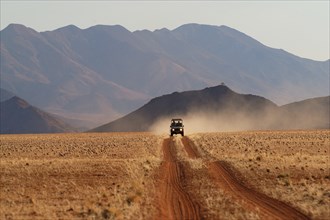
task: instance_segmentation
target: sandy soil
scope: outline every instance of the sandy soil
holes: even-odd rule
[[[326,219],[330,217],[329,209],[330,205],[329,144],[330,130],[321,131],[282,131],[191,134],[186,139],[179,136],[170,138],[166,135],[155,135],[148,133],[104,133],[37,135],[0,135],[0,219],[184,219],[256,219],[275,218],[282,219],[286,216],[299,218]],[[256,196],[260,201],[253,201]]]

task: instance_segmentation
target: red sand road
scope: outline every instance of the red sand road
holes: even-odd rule
[[[156,219],[201,219],[199,205],[193,202],[192,198],[190,196],[185,190],[183,186],[184,174],[182,165],[176,158],[173,139],[164,139],[163,146],[164,160],[160,168],[160,173],[164,176],[160,186],[160,198],[161,216]]]

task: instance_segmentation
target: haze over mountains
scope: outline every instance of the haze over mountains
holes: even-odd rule
[[[252,130],[259,129],[330,129],[330,109],[329,96],[325,97],[315,98],[293,103],[279,107],[274,103],[260,96],[239,94],[233,91],[224,85],[202,89],[201,90],[187,91],[179,93],[177,92],[155,98],[140,108],[119,119],[96,128],[90,131],[96,132],[141,131],[150,131],[162,133],[167,132],[170,119],[179,117],[183,118],[186,126],[186,133],[196,132],[217,131]],[[87,129],[79,129],[76,122],[47,113],[31,105],[24,100],[5,90],[1,89],[0,116],[0,134],[45,133],[74,132],[86,130]]]
[[[253,95],[239,94],[233,91],[224,85],[194,91],[177,92],[152,99],[151,101],[135,111],[119,119],[91,130],[93,132],[141,131],[154,131],[163,133],[168,131],[169,125],[171,118],[183,118],[188,132],[227,131],[267,129],[325,129],[330,127],[330,96],[311,99],[286,105],[279,107],[274,103],[262,97]]]
[[[33,105],[64,117],[83,120],[82,125],[92,127],[110,121],[132,111],[154,97],[173,92],[199,89],[224,83],[237,92],[260,95],[281,104],[309,98],[329,95],[329,61],[314,61],[298,57],[279,49],[273,49],[242,33],[229,27],[192,24],[184,25],[172,31],[163,29],[152,32],[147,30],[131,32],[120,26],[110,26],[98,25],[82,30],[72,25],[55,30],[40,33],[23,25],[13,24],[1,31],[1,87],[18,95]]]

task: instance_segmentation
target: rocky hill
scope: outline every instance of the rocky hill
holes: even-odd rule
[[[186,118],[191,118],[194,120],[205,120],[205,123],[200,124],[203,126],[212,127],[217,123],[224,123],[223,120],[225,116],[227,122],[235,123],[237,117],[251,120],[255,118],[266,117],[269,111],[273,111],[277,110],[277,105],[270,101],[262,97],[251,95],[245,95],[239,94],[233,91],[226,86],[222,85],[214,87],[208,88],[201,90],[181,92],[181,93],[176,92],[171,94],[158,97],[153,99],[148,103],[137,110],[117,120],[94,129],[92,131],[98,132],[109,131],[147,131],[153,128],[159,121],[166,120],[168,124],[171,118],[183,118],[186,123]]]

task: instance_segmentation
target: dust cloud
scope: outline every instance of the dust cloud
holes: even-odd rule
[[[169,134],[169,129],[171,118],[179,118],[183,119],[185,134],[199,133],[204,132],[225,132],[236,131],[259,130],[273,130],[296,129],[329,129],[330,125],[329,106],[325,107],[316,105],[307,107],[300,106],[293,108],[285,108],[281,107],[273,108],[266,108],[260,111],[256,111],[252,112],[245,109],[237,109],[236,111],[230,110],[218,112],[206,111],[203,112],[199,111],[193,111],[186,114],[178,114],[160,118],[150,127],[149,131],[159,134]]]
[[[256,120],[250,117],[243,113],[237,113],[233,115],[230,115],[222,113],[219,114],[210,112],[206,113],[196,112],[194,113],[189,113],[182,116],[164,117],[158,120],[151,126],[150,131],[159,134],[169,133],[170,122],[172,118],[182,118],[184,123],[185,134],[189,134],[203,132],[218,132],[233,131],[252,130],[261,129],[265,127],[260,123],[256,123]]]

